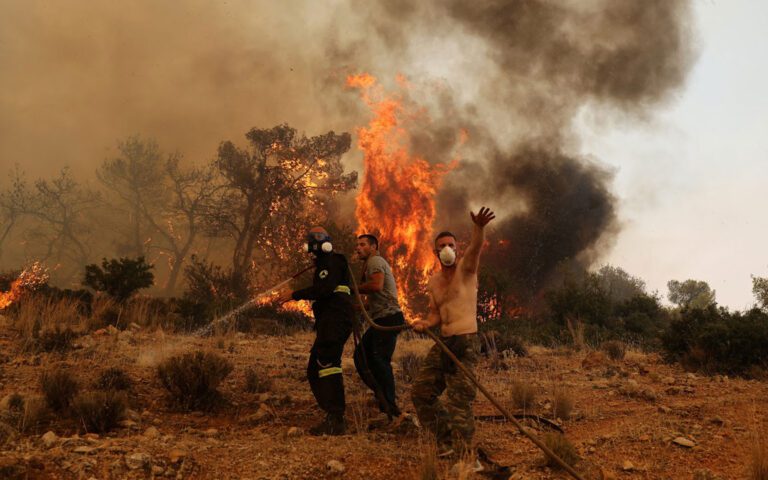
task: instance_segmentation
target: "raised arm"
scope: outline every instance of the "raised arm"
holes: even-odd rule
[[[466,273],[472,274],[477,273],[479,266],[480,253],[484,242],[484,228],[489,222],[495,218],[495,214],[486,207],[482,207],[476,215],[472,212],[469,212],[474,225],[470,243],[466,250],[462,263],[462,270]]]

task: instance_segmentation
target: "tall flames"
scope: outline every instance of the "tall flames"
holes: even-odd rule
[[[359,90],[361,97],[372,113],[372,117],[368,125],[357,129],[358,147],[364,152],[364,170],[362,188],[356,199],[356,218],[361,232],[377,234],[380,238],[382,254],[391,264],[398,284],[401,305],[410,321],[422,310],[417,293],[423,291],[429,274],[436,264],[431,250],[432,224],[436,214],[435,197],[443,176],[450,170],[452,164],[430,165],[426,160],[410,153],[408,145],[409,137],[406,125],[412,115],[399,94],[387,94],[374,77],[366,73],[347,77],[348,86]],[[407,88],[406,80],[399,76],[398,82],[403,89]]]

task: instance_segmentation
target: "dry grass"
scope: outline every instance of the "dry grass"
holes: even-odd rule
[[[566,463],[572,467],[576,465],[580,459],[575,448],[564,435],[557,433],[549,433],[545,435],[544,440],[545,445],[557,456]],[[545,459],[547,466],[558,469],[562,467],[551,456],[547,455]]]
[[[626,344],[620,341],[614,340],[604,342],[600,345],[600,349],[608,355],[612,360],[617,361],[623,360],[626,354],[627,350]]]
[[[250,366],[245,373],[245,391],[251,393],[262,393],[270,391],[272,387],[272,382],[270,378],[263,374],[260,374],[257,370]]]
[[[749,480],[768,480],[768,440],[763,436],[759,434],[753,443],[749,475]]]
[[[126,391],[132,389],[132,383],[131,379],[125,371],[118,367],[112,367],[102,371],[95,383],[94,387],[99,390],[104,391],[108,391],[112,390],[119,391]]]
[[[38,396],[29,396],[25,397],[17,393],[11,395],[6,406],[4,411],[0,413],[0,420],[12,428],[22,433],[29,433],[49,421],[49,412],[44,399]]]
[[[529,383],[517,380],[513,382],[511,387],[512,389],[512,401],[516,408],[524,410],[530,410],[534,407],[537,395],[537,388]]]
[[[58,341],[66,337],[74,337],[74,332],[82,329],[84,321],[79,311],[78,302],[67,299],[54,301],[39,295],[28,297],[20,303],[14,318],[14,326],[18,333],[22,343],[22,349],[26,351],[33,350],[40,348],[40,339],[46,340],[47,344],[61,345],[66,344]],[[54,342],[48,342],[51,338]]]
[[[170,394],[173,401],[177,406],[183,409],[200,410],[209,410],[215,408],[221,400],[221,396],[217,389],[218,385],[230,374],[234,366],[228,360],[213,352],[201,352],[197,351],[169,358],[158,365],[157,370],[162,384]]]
[[[400,368],[399,370],[398,379],[406,384],[412,383],[415,379],[421,364],[422,360],[434,343],[428,339],[423,339],[415,337],[409,339],[406,334],[401,334],[397,344],[394,356],[394,360]]]
[[[125,393],[113,391],[105,392],[99,391],[97,392],[89,392],[78,395],[72,402],[72,409],[75,416],[83,427],[86,432],[106,433],[118,426],[118,422],[123,419],[128,406],[127,398]]]
[[[555,417],[564,420],[568,420],[572,413],[575,402],[572,392],[562,388],[556,388],[553,397],[553,410]]]
[[[418,466],[416,471],[413,476],[414,480],[439,480],[441,477],[436,447],[433,443],[429,442],[422,450],[421,462]]]
[[[94,297],[91,307],[91,314],[86,323],[88,330],[91,331],[106,327],[110,325],[117,326],[120,322],[121,310],[116,302],[108,296],[102,293],[97,293]]]
[[[54,368],[43,372],[40,378],[40,384],[47,404],[54,412],[62,412],[68,409],[72,400],[79,391],[79,384],[76,378],[70,371],[59,368]]]

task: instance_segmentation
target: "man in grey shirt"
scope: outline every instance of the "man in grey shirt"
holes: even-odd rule
[[[397,423],[406,418],[396,404],[396,396],[395,383],[391,365],[391,361],[399,331],[381,331],[370,327],[364,334],[360,343],[355,350],[354,359],[357,370],[365,384],[373,390],[379,402],[379,407],[390,419],[395,418]],[[404,324],[405,320],[399,305],[397,287],[389,264],[379,254],[378,238],[369,234],[359,235],[357,240],[356,253],[357,257],[364,262],[364,270],[362,282],[358,289],[361,294],[367,295],[367,310],[372,319],[378,324],[384,326],[399,326]]]

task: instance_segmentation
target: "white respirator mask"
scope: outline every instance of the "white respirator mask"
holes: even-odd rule
[[[439,252],[438,256],[440,261],[443,265],[448,267],[453,266],[456,260],[456,251],[449,246],[444,246]]]

